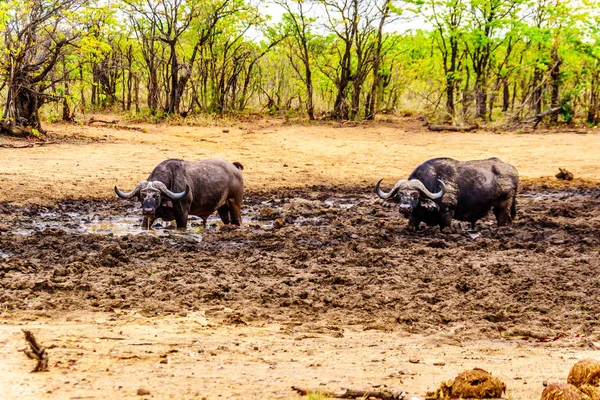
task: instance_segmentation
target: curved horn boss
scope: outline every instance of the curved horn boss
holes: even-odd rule
[[[172,200],[180,200],[186,197],[189,193],[190,189],[189,185],[186,184],[186,189],[182,192],[177,193],[169,190],[163,182],[157,181],[156,183],[155,181],[155,186],[159,188],[160,190],[164,195]]]
[[[438,199],[442,197],[446,191],[446,186],[443,181],[438,179],[441,189],[439,192],[435,193],[430,192],[420,180],[416,179],[413,179],[408,182],[412,185],[411,186],[418,190],[422,193],[429,198],[433,200]]]
[[[126,193],[120,191],[116,185],[115,185],[114,189],[116,194],[121,198],[125,199],[129,199],[135,196],[139,195],[140,190],[147,185],[148,181],[143,181],[138,183],[134,189],[130,192]]]
[[[389,199],[396,195],[400,187],[408,182],[407,180],[401,180],[397,182],[390,192],[386,194],[386,193],[381,190],[380,185],[383,179],[380,179],[376,184],[376,185],[375,189],[378,196],[383,199]]]

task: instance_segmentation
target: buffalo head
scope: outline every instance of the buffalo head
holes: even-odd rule
[[[416,179],[406,180],[406,179],[398,181],[389,193],[384,193],[380,188],[381,178],[376,185],[376,194],[387,203],[397,203],[399,206],[399,210],[401,214],[409,215],[420,205],[426,208],[438,208],[433,201],[442,197],[446,191],[446,187],[443,181],[438,180],[442,189],[437,193],[430,192],[420,180]]]
[[[120,198],[127,199],[134,197],[137,197],[141,202],[143,213],[144,216],[151,217],[155,216],[157,210],[164,200],[180,200],[186,197],[191,189],[187,184],[185,191],[178,193],[170,191],[163,182],[157,181],[142,181],[136,186],[134,190],[128,193],[123,193],[115,186],[115,192]]]

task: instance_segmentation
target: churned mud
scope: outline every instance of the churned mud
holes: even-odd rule
[[[498,229],[491,217],[480,222],[474,232],[455,221],[453,234],[443,234],[436,228],[424,228],[415,234],[405,230],[405,222],[395,210],[381,207],[370,191],[360,188],[315,187],[247,195],[244,205],[245,223],[241,229],[225,229],[214,219],[204,229],[198,221],[191,221],[187,233],[157,226],[152,231],[141,231],[136,204],[114,200],[82,201],[62,201],[53,207],[0,205],[0,249],[0,303],[6,310],[142,310],[148,315],[208,310],[221,317],[299,323],[325,321],[335,324],[372,326],[376,329],[399,329],[414,333],[431,333],[442,329],[460,327],[461,338],[530,337],[540,341],[551,340],[558,335],[595,335],[600,313],[600,188],[549,189],[528,186],[520,192],[518,220],[511,227]]]
[[[289,125],[281,121],[260,121],[227,126],[187,127],[139,124],[140,132],[59,124],[48,126],[55,142],[41,147],[0,150],[0,314],[0,397],[12,399],[64,398],[299,399],[291,385],[332,392],[342,389],[405,391],[420,398],[467,369],[481,367],[504,381],[507,399],[540,399],[544,382],[565,382],[569,369],[578,359],[595,358],[600,347],[600,200],[598,147],[600,136],[593,128],[572,133],[546,132],[525,135],[506,133],[431,133],[417,121],[393,121],[359,125]],[[518,219],[511,227],[497,228],[492,217],[479,222],[475,230],[455,222],[451,235],[429,227],[414,233],[405,230],[406,221],[393,209],[382,207],[373,192],[374,182],[383,177],[386,189],[423,161],[440,155],[464,160],[497,156],[517,167],[523,182],[518,199]],[[229,229],[214,216],[206,227],[193,217],[184,233],[163,222],[143,231],[137,203],[112,199],[114,184],[128,191],[160,161],[172,157],[191,159],[221,157],[243,163],[246,186],[242,228]],[[36,363],[17,350],[26,344],[21,329],[31,330],[42,345],[48,346],[49,372],[30,374]],[[553,177],[561,166],[575,173],[574,181],[559,182]]]

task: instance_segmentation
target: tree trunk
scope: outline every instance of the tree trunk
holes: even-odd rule
[[[534,68],[534,74],[532,84],[533,95],[532,96],[532,109],[535,114],[541,114],[542,104],[543,89],[541,84],[542,78],[542,72],[537,65]],[[538,45],[538,52],[541,52],[541,45]]]
[[[337,85],[337,93],[334,105],[333,115],[335,119],[347,120],[349,116],[349,110],[346,91],[350,82],[351,68],[351,43],[345,42],[346,49],[340,64],[342,69],[338,84]]]
[[[454,37],[450,37],[450,65],[446,69],[446,94],[447,98],[446,103],[446,107],[447,111],[451,118],[453,118],[455,114],[455,102],[454,98],[455,94],[456,79],[455,75],[457,71],[458,45],[458,40]]]
[[[556,47],[554,47],[552,53],[553,66],[550,74],[551,76],[551,108],[555,108],[559,106],[559,94],[561,81],[560,68],[562,61],[558,56],[558,52]],[[553,114],[550,119],[551,123],[555,124],[558,120],[558,114]]]
[[[84,112],[86,111],[86,104],[84,88],[83,66],[84,65],[80,64],[79,63],[79,77],[80,83],[81,111]]]
[[[135,89],[134,94],[134,98],[135,108],[136,114],[140,112],[139,95],[139,91],[140,87],[139,80],[137,73],[135,73],[134,76],[134,85]]]
[[[66,122],[72,122],[73,119],[71,113],[68,101],[68,98],[70,94],[70,89],[68,81],[65,81],[64,89],[65,91],[65,96],[63,99],[63,101],[62,120]]]
[[[587,123],[594,125],[598,123],[598,102],[599,98],[598,94],[599,76],[599,71],[592,71],[591,78],[590,94],[587,113]]]
[[[314,112],[313,95],[312,74],[312,73],[309,67],[307,65],[305,74],[306,78],[307,100],[307,112],[308,116],[311,121],[315,119]]]
[[[36,133],[34,132],[44,133],[40,123],[39,112],[42,102],[40,96],[25,89],[15,83],[8,88],[5,108],[3,115],[3,122],[0,126],[0,131],[11,135],[22,136],[26,136]]]
[[[370,93],[368,97],[365,116],[365,119],[370,120],[374,120],[378,105],[378,98],[377,94],[379,90],[381,73],[380,71],[383,36],[382,31],[389,12],[389,7],[391,0],[387,0],[383,9],[381,18],[379,24],[377,34],[375,51],[373,63],[373,80]]]
[[[507,112],[510,105],[510,99],[509,84],[507,80],[505,80],[503,84],[503,99],[502,112]]]
[[[72,118],[70,109],[68,101],[68,98],[70,94],[70,87],[68,77],[66,77],[64,83],[64,95],[63,102],[62,117],[62,121],[71,122]],[[66,62],[64,56],[62,58],[62,63],[63,71],[66,71],[67,67],[66,66]]]
[[[176,46],[176,41],[172,41],[168,44],[170,45],[171,67],[171,74],[170,79],[171,83],[167,91],[168,91],[167,95],[169,100],[165,108],[166,114],[173,114],[178,111],[179,101],[179,95],[178,91],[179,87],[179,66],[177,58],[175,44]]]
[[[475,117],[485,120],[487,115],[487,94],[485,89],[481,83],[476,84],[476,110]]]
[[[152,115],[155,115],[156,111],[158,108],[159,99],[158,92],[159,87],[158,82],[158,75],[157,68],[153,65],[149,67],[148,88],[148,96],[147,103],[149,108]]]

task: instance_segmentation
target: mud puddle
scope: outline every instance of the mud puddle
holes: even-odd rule
[[[595,336],[600,322],[600,201],[600,189],[572,188],[567,190],[527,187],[518,197],[518,218],[511,227],[497,228],[492,216],[478,222],[475,232],[455,222],[453,234],[441,233],[437,227],[424,227],[415,233],[405,230],[406,222],[396,210],[380,206],[369,188],[312,187],[247,194],[243,211],[244,222],[241,228],[223,230],[216,214],[203,229],[200,220],[192,218],[186,233],[179,234],[164,226],[151,234],[141,231],[139,210],[131,203],[114,200],[79,201],[65,200],[52,207],[0,205],[0,307],[10,309],[88,309],[95,310],[138,309],[150,314],[209,311],[214,315],[235,315],[244,321],[269,320],[301,324],[325,321],[329,324],[360,324],[375,329],[401,329],[411,332],[444,332],[464,338],[495,337],[554,337],[561,332]]]
[[[139,209],[133,208],[124,210],[126,215],[118,216],[99,213],[57,212],[42,212],[37,216],[30,216],[13,220],[15,227],[9,232],[16,235],[29,235],[47,230],[61,230],[68,233],[110,235],[117,236],[145,234],[159,236],[186,235],[201,241],[203,231],[220,230],[224,225],[216,213],[208,218],[206,225],[204,225],[201,218],[194,216],[189,217],[187,230],[178,230],[174,221],[156,220],[150,228],[141,227],[142,220]],[[242,223],[253,226],[258,229],[272,229],[274,221],[260,220],[250,210],[244,210],[246,215],[242,219]]]

